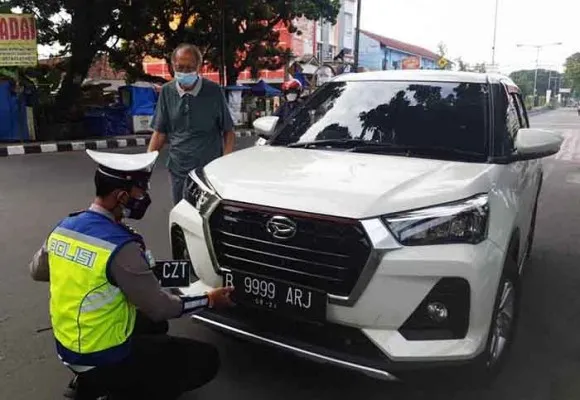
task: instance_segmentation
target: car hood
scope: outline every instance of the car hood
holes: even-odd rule
[[[209,181],[223,199],[291,210],[361,219],[406,210],[414,209],[461,199],[489,190],[492,180],[488,175],[493,167],[489,164],[466,163],[386,155],[351,153],[339,151],[303,149],[267,146],[257,146],[229,154],[210,163],[204,170]]]

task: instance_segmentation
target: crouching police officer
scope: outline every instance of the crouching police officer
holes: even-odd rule
[[[50,313],[58,357],[76,374],[75,399],[95,399],[102,395],[127,399],[173,399],[212,380],[219,367],[218,353],[213,346],[188,339],[166,335],[168,328],[167,320],[208,308],[232,306],[230,298],[231,288],[220,288],[198,297],[177,296],[163,290],[150,267],[151,258],[141,237],[121,222],[123,218],[142,219],[151,201],[148,192],[151,171],[159,152],[132,155],[104,153],[87,150],[88,155],[99,165],[95,175],[96,198],[88,210],[72,214],[60,222],[34,257],[30,266],[33,279],[50,282]]]

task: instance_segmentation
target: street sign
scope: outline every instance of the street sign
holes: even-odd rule
[[[444,59],[446,58],[441,57],[438,61],[438,66],[442,69],[444,69],[448,64],[448,60]]]
[[[0,14],[0,67],[35,66],[38,64],[37,42],[37,33],[35,20],[32,14]]]

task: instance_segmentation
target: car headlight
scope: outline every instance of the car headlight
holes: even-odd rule
[[[189,173],[184,183],[183,198],[195,208],[203,215],[208,211],[215,202],[219,201],[219,197],[214,189],[209,183],[204,174],[202,169],[198,168]]]
[[[413,246],[458,243],[478,244],[487,238],[489,211],[488,194],[482,194],[469,199],[434,207],[384,216],[382,219],[399,242],[404,245]]]

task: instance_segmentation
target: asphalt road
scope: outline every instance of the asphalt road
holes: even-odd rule
[[[412,400],[422,399],[527,400],[580,400],[580,317],[580,206],[580,119],[574,110],[564,109],[532,117],[532,126],[559,130],[567,137],[559,156],[545,160],[546,170],[544,189],[540,201],[535,245],[525,278],[523,308],[517,341],[505,370],[490,390],[475,392],[437,391],[379,381],[336,368],[318,365],[279,352],[228,338],[186,320],[172,321],[172,333],[208,340],[220,347],[222,369],[215,380],[195,393],[187,395],[184,399],[342,399],[350,398]],[[59,398],[71,374],[57,361],[50,331],[38,331],[49,326],[47,285],[33,282],[28,276],[27,263],[56,221],[71,211],[85,207],[93,196],[92,177],[94,166],[83,152],[14,156],[0,159],[0,399],[52,400]],[[152,179],[153,204],[145,220],[135,224],[147,239],[149,246],[158,257],[169,257],[167,218],[170,207],[169,180],[164,168],[158,167]],[[239,146],[250,146],[253,140],[245,139]]]

